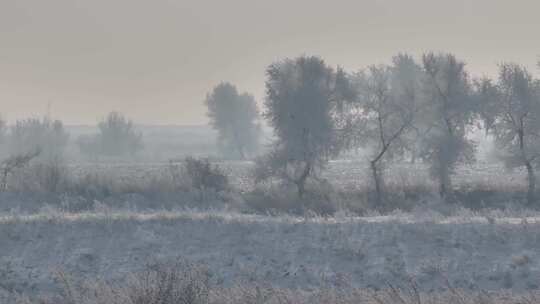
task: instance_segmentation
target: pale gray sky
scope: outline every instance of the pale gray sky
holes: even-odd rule
[[[242,90],[250,91],[260,100],[264,95],[264,68],[274,60],[303,54],[320,55],[330,64],[343,66],[348,70],[354,70],[372,63],[383,63],[399,51],[407,51],[417,56],[428,50],[453,52],[468,63],[469,70],[477,74],[494,74],[497,62],[516,61],[533,69],[540,52],[540,1],[532,0],[239,0],[0,0],[0,113],[9,120],[46,113],[47,105],[51,103],[51,114],[69,124],[94,122],[110,110],[120,110],[141,123],[184,124],[206,123],[202,101],[212,86],[223,80],[232,81]]]

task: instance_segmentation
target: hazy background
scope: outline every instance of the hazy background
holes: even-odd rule
[[[189,0],[0,0],[0,113],[9,120],[48,113],[68,124],[93,124],[111,110],[121,111],[141,124],[199,124],[207,122],[203,100],[210,88],[222,80],[232,81],[241,89],[252,92],[260,102],[264,95],[264,70],[273,60],[304,54],[318,54],[334,65],[343,65],[348,70],[358,69],[368,64],[386,61],[398,51],[406,51],[418,55],[425,50],[442,50],[452,52],[467,61],[471,71],[493,75],[498,62],[512,60],[533,67],[540,53],[540,2],[536,0],[445,0],[338,0],[334,1],[292,0],[259,1],[253,0],[231,0],[225,1]]]

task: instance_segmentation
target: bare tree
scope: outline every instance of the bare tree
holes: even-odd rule
[[[372,152],[369,160],[375,191],[377,204],[381,206],[384,202],[384,185],[383,172],[384,164],[398,155],[402,155],[406,149],[406,142],[405,134],[412,129],[413,120],[417,110],[416,97],[417,83],[408,67],[404,64],[403,60],[410,60],[406,55],[395,56],[393,66],[372,66],[357,76],[359,87],[358,102],[363,110],[358,120],[360,121],[358,133],[363,139],[363,144],[372,147]]]
[[[430,164],[430,174],[437,179],[439,184],[439,191],[441,198],[448,200],[452,198],[452,186],[451,177],[458,163],[473,161],[475,146],[466,136],[467,130],[474,118],[474,105],[470,95],[471,87],[464,63],[458,60],[452,54],[442,54],[426,53],[422,59],[425,76],[422,85],[423,101],[421,119],[417,120],[417,124],[422,130],[423,137],[421,141],[421,157]]]
[[[497,86],[498,92],[497,98],[492,98],[491,110],[494,115],[492,120],[487,121],[494,133],[497,146],[504,152],[501,156],[509,168],[522,167],[526,169],[528,183],[527,200],[529,204],[535,203],[536,179],[534,167],[540,165],[540,84],[538,80],[534,80],[531,74],[523,67],[516,64],[507,63],[500,65],[499,78]]]
[[[267,96],[265,102],[266,111],[264,115],[274,130],[277,139],[274,145],[274,150],[262,160],[271,161],[272,170],[259,170],[263,172],[271,172],[296,185],[299,197],[303,197],[307,179],[316,176],[318,171],[323,169],[330,157],[337,155],[342,147],[337,134],[334,113],[345,96],[342,91],[347,86],[342,72],[338,72],[326,65],[322,58],[303,56],[293,59],[287,59],[273,64],[268,67],[266,84]]]
[[[235,86],[228,83],[221,83],[215,87],[211,93],[207,95],[205,102],[208,109],[207,115],[210,119],[210,123],[214,129],[218,130],[218,143],[224,152],[229,153],[235,151],[237,156],[243,159],[256,153],[261,135],[261,128],[259,122],[259,114],[255,100],[252,95],[245,93],[239,94]]]

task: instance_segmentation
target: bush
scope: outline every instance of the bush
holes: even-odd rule
[[[0,164],[1,172],[1,190],[4,191],[8,190],[8,186],[9,178],[15,173],[19,170],[24,168],[35,158],[40,154],[40,150],[35,150],[35,151],[28,153],[23,154],[15,155],[5,160]]]
[[[304,197],[299,198],[293,186],[286,184],[273,185],[266,187],[260,185],[253,191],[244,196],[247,206],[253,211],[264,214],[269,214],[290,213],[299,215],[314,214],[326,216],[331,215],[338,211],[337,194],[329,183],[322,181],[310,182],[306,185],[306,192]]]
[[[200,190],[211,189],[218,191],[224,191],[229,189],[229,181],[227,176],[218,165],[212,165],[208,159],[198,159],[191,157],[186,157],[181,168],[182,177],[186,179],[190,187]]]
[[[100,304],[104,303],[111,304],[202,304],[209,303],[210,289],[208,272],[201,266],[181,261],[167,263],[156,263],[146,266],[145,270],[134,275],[121,285],[102,282],[81,284],[62,272],[56,274],[57,279],[62,285],[63,294],[51,299],[43,299],[38,303],[47,304]]]
[[[71,182],[68,170],[62,159],[59,157],[43,159],[39,158],[40,150],[29,153],[12,156],[0,164],[1,180],[0,189],[3,191],[20,191],[37,192],[58,193],[67,189],[68,183]]]
[[[195,265],[183,262],[176,262],[171,264],[167,263],[157,263],[148,267],[147,270],[136,276],[128,288],[129,296],[132,304],[174,304],[178,303],[189,304],[199,304],[208,303],[209,291],[209,277],[207,271],[200,266]]]
[[[45,161],[39,161],[28,168],[31,170],[30,174],[35,178],[35,182],[38,190],[51,193],[56,193],[60,192],[64,190],[70,180],[67,168],[64,163],[59,157]]]

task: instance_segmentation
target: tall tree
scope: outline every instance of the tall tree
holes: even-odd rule
[[[221,83],[215,87],[211,93],[207,95],[205,102],[208,109],[207,114],[210,120],[212,127],[218,131],[218,144],[226,154],[234,154],[242,159],[252,156],[257,152],[261,135],[261,128],[259,122],[259,115],[255,100],[252,95],[245,93],[239,94],[235,86],[229,83]]]
[[[307,179],[316,176],[318,171],[323,169],[330,157],[337,155],[341,146],[336,128],[336,113],[346,95],[344,91],[348,86],[346,78],[341,70],[337,72],[318,57],[304,56],[293,59],[288,59],[274,63],[268,67],[267,72],[265,110],[264,115],[274,130],[277,139],[274,145],[275,149],[269,154],[268,159],[273,161],[271,172],[279,174],[283,179],[296,185],[299,197],[303,197]]]
[[[527,69],[516,64],[508,63],[500,65],[499,77],[497,85],[491,89],[497,88],[499,93],[488,101],[493,102],[489,108],[494,118],[487,121],[495,136],[496,144],[503,153],[501,157],[509,168],[521,167],[526,169],[528,183],[527,200],[530,205],[536,201],[536,182],[535,167],[540,164],[540,82],[534,79]]]
[[[357,101],[362,109],[357,121],[361,123],[357,124],[358,131],[355,133],[362,138],[363,145],[368,145],[371,149],[369,160],[375,191],[376,204],[380,206],[384,203],[384,186],[383,172],[385,164],[396,156],[401,155],[407,150],[407,142],[406,133],[412,131],[413,122],[417,109],[417,82],[415,78],[415,66],[409,66],[411,57],[404,55],[394,57],[392,66],[372,66],[357,75],[358,93],[359,97]]]
[[[417,122],[422,130],[421,151],[421,157],[430,164],[430,174],[438,180],[440,197],[447,200],[453,199],[451,177],[458,163],[473,161],[475,147],[473,142],[466,137],[468,128],[474,120],[474,105],[471,96],[471,86],[468,75],[465,69],[465,63],[457,59],[451,54],[440,54],[428,53],[422,56],[423,69],[425,76],[422,82],[423,103],[421,117]]]

